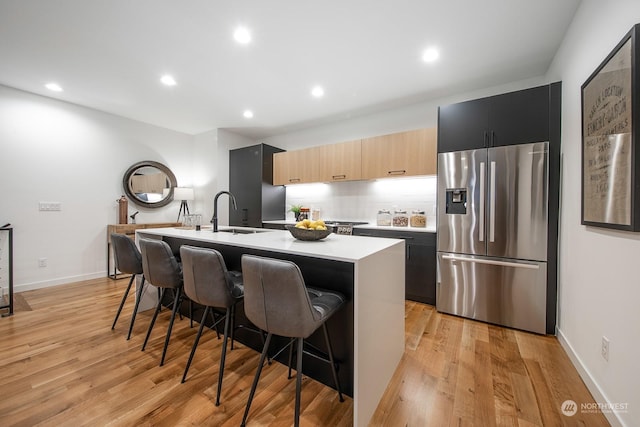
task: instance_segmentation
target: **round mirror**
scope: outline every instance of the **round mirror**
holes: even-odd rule
[[[140,206],[152,208],[161,207],[170,203],[173,199],[173,190],[177,185],[177,181],[171,170],[166,166],[161,163],[153,161],[141,161],[131,166],[124,175],[123,180],[123,188],[126,194],[132,202]]]

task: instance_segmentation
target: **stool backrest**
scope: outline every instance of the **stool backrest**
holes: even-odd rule
[[[191,300],[206,306],[227,308],[232,306],[236,300],[232,294],[233,285],[229,279],[227,268],[223,258],[219,251],[212,249],[183,245],[180,249],[182,263],[184,283],[184,291]]]
[[[173,254],[168,244],[162,240],[144,239],[140,238],[139,242],[141,251],[143,271],[146,278],[153,286],[164,288],[179,288],[182,284],[182,270],[180,265]]]
[[[242,267],[245,296],[244,306],[246,316],[258,327],[268,332],[285,337],[295,337],[306,338],[314,332],[321,324],[321,315],[311,304],[300,269],[296,264],[290,261],[262,257],[244,254],[242,258]]]
[[[129,274],[143,274],[142,263],[142,258],[140,252],[131,238],[122,234],[112,233],[110,237],[112,246],[114,251],[114,255],[116,267],[119,271]]]

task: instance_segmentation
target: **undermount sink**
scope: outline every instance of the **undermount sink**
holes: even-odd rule
[[[229,229],[217,230],[220,232],[225,232],[235,234],[252,234],[265,232],[268,230],[256,230],[244,229],[236,228],[233,228]]]

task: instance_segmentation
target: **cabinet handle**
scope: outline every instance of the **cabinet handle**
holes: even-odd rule
[[[488,132],[486,131],[484,131],[483,139],[484,147],[487,148],[489,147],[488,140]]]
[[[406,173],[406,170],[391,170],[393,171],[388,171],[388,174],[391,175],[402,175]]]
[[[495,132],[493,131],[491,131],[491,147],[494,147],[495,145]]]
[[[334,175],[333,174],[332,179],[336,180],[339,179],[346,179],[346,175],[342,174],[343,175]]]
[[[300,180],[300,178],[291,178],[290,177],[289,182],[299,182]]]

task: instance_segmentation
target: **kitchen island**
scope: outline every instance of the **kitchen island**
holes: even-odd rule
[[[182,244],[214,248],[221,252],[229,270],[240,270],[242,254],[252,254],[290,260],[299,265],[307,286],[335,290],[345,294],[348,303],[327,322],[336,360],[340,363],[338,374],[345,393],[353,397],[354,426],[367,425],[404,352],[404,325],[405,245],[403,240],[368,237],[332,235],[323,240],[310,242],[295,240],[288,231],[240,228],[220,227],[220,231],[214,234],[211,229],[195,230],[173,228],[138,230],[135,238],[152,238],[165,240],[176,254]],[[328,366],[309,357],[304,363],[303,370],[306,375],[333,387]],[[262,347],[259,338],[247,331],[239,330],[236,336],[238,340],[258,350]],[[308,338],[311,344],[324,348],[321,334],[317,333]],[[147,297],[153,296],[156,292],[147,292]]]

